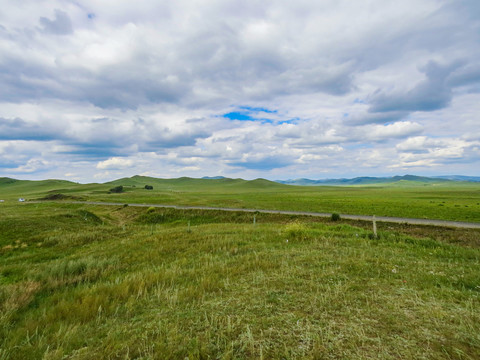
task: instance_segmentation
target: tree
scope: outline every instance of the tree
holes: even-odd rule
[[[119,193],[123,192],[123,186],[117,186],[115,187],[110,189],[109,192],[112,193]]]

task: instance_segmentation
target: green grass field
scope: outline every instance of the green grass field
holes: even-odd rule
[[[77,184],[64,181],[52,180],[37,182],[19,181],[7,183],[7,180],[0,181],[0,195],[7,201],[15,201],[19,197],[35,199],[58,193],[81,200],[108,201],[127,203],[148,203],[261,209],[307,211],[364,215],[390,216],[476,222],[480,222],[480,183],[454,182],[423,183],[407,181],[402,181],[392,184],[361,186],[321,186],[315,187],[291,186],[274,183],[261,179],[250,181],[238,179],[228,179],[210,180],[185,178],[175,179],[158,179],[137,176],[103,184]],[[109,188],[120,185],[124,187],[124,193],[108,193]],[[146,184],[153,186],[153,190],[143,189]]]
[[[381,226],[378,239],[374,239],[370,230],[356,224],[302,217],[260,214],[253,226],[252,214],[211,211],[185,211],[126,207],[90,206],[61,203],[23,204],[6,202],[0,208],[0,359],[245,359],[249,358],[280,359],[478,359],[480,355],[480,230],[447,230],[437,233],[435,228]],[[468,237],[473,241],[462,245],[461,240]]]
[[[135,177],[106,184],[78,184],[54,180],[36,182],[0,180],[0,238],[0,359],[371,359],[479,359],[480,352],[480,230],[386,224],[379,224],[379,238],[374,238],[369,223],[274,214],[256,214],[254,225],[252,213],[73,204],[61,200],[92,200],[316,211],[436,218],[479,222],[480,185],[463,183],[434,186],[406,183],[377,187],[292,187],[263,181],[178,179],[166,180]],[[52,199],[41,203],[18,203],[18,197]],[[126,192],[109,195],[108,189],[123,185]],[[153,185],[153,190],[143,189],[146,184]]]

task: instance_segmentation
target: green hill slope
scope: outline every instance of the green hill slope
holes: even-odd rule
[[[26,198],[39,196],[48,192],[65,189],[70,191],[80,185],[76,183],[64,180],[58,180],[52,179],[35,181],[31,180],[19,180],[7,178],[0,178],[0,197],[4,199],[12,199],[18,197],[22,197]]]

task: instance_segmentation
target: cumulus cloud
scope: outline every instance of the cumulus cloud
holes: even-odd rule
[[[118,157],[113,157],[106,160],[98,163],[96,166],[97,169],[105,170],[108,169],[114,169],[116,170],[129,168],[133,165],[133,161],[131,159],[127,159]]]
[[[188,2],[153,10],[164,16],[161,22],[152,22],[151,14],[118,4],[119,18],[124,21],[100,23],[97,16],[95,28],[84,27],[75,36],[56,43],[54,38],[50,47],[42,49],[42,44],[35,38],[29,38],[30,46],[37,54],[51,60],[45,62],[29,63],[34,76],[23,79],[24,97],[35,98],[49,96],[88,101],[102,108],[136,108],[142,104],[164,102],[195,106],[213,101],[226,100],[233,96],[249,100],[270,100],[282,95],[323,93],[342,96],[352,90],[355,73],[375,60],[374,56],[366,58],[364,49],[354,49],[347,55],[343,44],[366,43],[373,32],[382,25],[381,14],[376,12],[371,23],[362,22],[357,32],[345,31],[342,25],[342,16],[334,15],[338,22],[323,27],[322,21],[329,22],[337,10],[347,18],[362,7],[340,4],[330,8],[300,5],[294,8],[286,3],[257,6],[249,5],[239,13],[237,8],[213,3],[204,6]],[[41,17],[42,31],[54,34],[72,34],[72,25],[67,11],[55,9],[55,20]],[[49,82],[36,81],[37,91],[26,91],[41,74],[48,74]],[[10,30],[10,42],[17,42],[22,35]],[[89,7],[98,7],[98,15],[104,15],[102,6],[90,4]],[[84,10],[73,7],[70,11],[76,14]],[[380,42],[385,46],[392,38],[388,38]],[[128,22],[128,15],[139,20]],[[411,16],[406,8],[399,9]],[[153,7],[146,2],[146,9]],[[62,87],[54,86],[61,81]]]
[[[52,128],[46,128],[37,123],[29,123],[24,120],[19,118],[11,119],[0,118],[0,140],[36,140],[45,141],[57,139],[62,137],[61,133],[56,131]]]
[[[401,121],[392,124],[386,125],[379,125],[367,126],[362,130],[365,131],[365,139],[371,141],[382,141],[388,139],[400,138],[401,139],[411,135],[420,133],[424,129],[420,124],[408,121]]]
[[[399,153],[399,162],[392,167],[399,167],[438,166],[444,164],[449,164],[461,162],[470,162],[476,160],[480,154],[479,147],[480,141],[468,141],[456,138],[448,138],[432,139],[425,136],[418,136],[409,138],[401,143],[397,144],[396,148]]]
[[[425,74],[426,78],[415,86],[404,93],[396,93],[388,94],[381,92],[374,95],[371,103],[370,112],[381,112],[404,111],[433,111],[447,106],[451,100],[452,96],[452,89],[445,83],[448,76],[457,65],[442,66],[432,61],[420,70]]]
[[[7,1],[0,16],[0,160],[2,175],[16,170],[47,171],[49,175],[84,174],[86,180],[96,175],[105,179],[133,172],[144,173],[154,168],[164,169],[161,176],[222,174],[236,176],[290,177],[291,172],[312,176],[326,173],[364,175],[361,171],[385,173],[409,163],[447,174],[452,162],[463,163],[466,173],[480,163],[475,145],[480,86],[480,35],[478,31],[478,2],[471,0],[444,2],[431,0],[392,2],[369,0],[367,4],[358,2],[260,2],[251,0],[222,2],[181,0],[174,2],[148,0],[105,2],[89,0],[78,2],[57,0],[45,1]]]
[[[9,170],[16,174],[23,174],[21,173],[28,174],[42,172],[48,170],[49,166],[49,162],[42,159],[35,158],[31,158],[33,159],[30,159],[24,164]]]
[[[381,124],[388,123],[400,120],[406,117],[410,113],[406,111],[402,111],[396,110],[394,111],[388,111],[372,113],[373,112],[368,112],[358,113],[348,117],[345,121],[347,124],[354,125],[361,125],[379,123]]]

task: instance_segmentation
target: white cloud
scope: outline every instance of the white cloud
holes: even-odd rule
[[[118,157],[114,157],[112,158],[108,158],[110,159],[98,163],[96,166],[97,169],[116,169],[114,170],[122,169],[126,169],[132,167],[133,163],[134,162],[130,159],[126,159]]]
[[[440,138],[432,139],[425,136],[419,136],[410,138],[398,144],[396,148],[398,152],[398,162],[390,167],[396,168],[421,167],[436,167],[451,166],[458,162],[464,162],[469,163],[478,161],[480,153],[479,149],[480,141],[468,141],[456,138]]]
[[[397,168],[408,170],[406,169],[415,168],[427,168],[439,165],[435,162],[435,159],[428,159],[422,160],[410,161],[407,159],[391,165],[388,167],[391,169],[399,169]]]
[[[404,138],[407,136],[421,132],[423,130],[423,126],[417,123],[408,121],[402,121],[387,125],[378,125],[366,126],[365,132],[365,136],[367,140],[374,141],[381,141],[386,139],[399,138]]]
[[[12,170],[13,173],[27,173],[29,174],[44,171],[50,166],[49,162],[36,158],[30,158],[25,164],[13,169]]]
[[[163,168],[162,176],[222,174],[236,176],[289,177],[290,173],[354,175],[383,174],[409,165],[439,173],[448,173],[452,170],[468,173],[479,167],[478,142],[478,114],[480,110],[480,35],[477,30],[479,5],[473,1],[444,2],[433,0],[391,2],[378,0],[322,2],[195,1],[181,0],[174,2],[143,0],[135,1],[19,1],[7,0],[0,16],[0,176],[26,171],[32,176],[64,177],[66,173],[81,174],[81,180],[88,181],[95,175],[106,179]],[[229,120],[221,115],[242,111],[248,115],[243,121]]]

